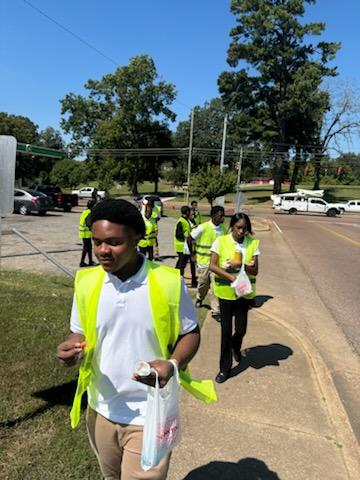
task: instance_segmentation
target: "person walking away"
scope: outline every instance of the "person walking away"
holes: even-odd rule
[[[196,227],[202,223],[202,217],[200,212],[198,209],[198,202],[194,200],[191,203],[192,216]]]
[[[178,259],[175,268],[179,269],[182,277],[184,276],[184,272],[187,264],[190,259],[190,252],[187,243],[187,238],[189,237],[191,230],[191,225],[189,221],[191,210],[189,206],[186,205],[181,207],[181,217],[179,218],[175,228],[174,237],[174,249],[178,256]],[[191,286],[195,287],[197,283],[196,276],[195,262],[190,263],[191,271]]]
[[[160,221],[161,217],[161,208],[159,205],[155,205],[155,201],[153,197],[150,196],[149,198],[142,201],[141,212],[143,216],[145,215],[146,205],[150,205],[152,209],[152,213],[151,217],[154,222],[155,222],[156,228],[155,242],[153,246],[153,251],[154,259],[158,261],[160,260],[159,255],[158,229],[158,222]]]
[[[143,254],[148,257],[149,260],[153,260],[154,256],[154,246],[156,241],[157,231],[157,225],[155,221],[152,216],[152,212],[153,208],[150,202],[148,202],[145,207],[145,211],[143,217],[145,225],[145,236],[138,242],[139,251]]]
[[[213,384],[210,380],[198,381],[192,379],[186,366],[195,355],[199,345],[200,333],[194,308],[179,271],[170,267],[160,266],[146,259],[137,249],[138,242],[145,234],[145,226],[140,211],[129,202],[121,199],[105,199],[92,209],[91,220],[94,251],[100,266],[78,271],[75,280],[75,291],[70,322],[70,336],[57,347],[57,357],[67,366],[80,364],[78,383],[70,415],[72,428],[76,427],[80,421],[82,395],[87,391],[88,403],[86,422],[90,444],[97,457],[102,475],[107,480],[165,480],[171,455],[164,457],[157,466],[144,473],[140,465],[143,429],[147,403],[147,384],[154,385],[156,376],[140,377],[133,374],[136,362],[144,359],[157,371],[161,387],[165,385],[173,374],[174,366],[173,361],[178,364],[182,386],[198,398],[209,403],[217,400]]]
[[[81,256],[80,267],[93,266],[92,253],[92,245],[91,236],[92,238],[91,230],[87,224],[87,220],[91,212],[91,210],[94,206],[96,202],[93,200],[89,200],[87,203],[87,207],[82,213],[80,217],[79,226],[79,236],[82,240],[83,245],[82,248],[82,252]],[[85,263],[86,255],[88,255],[89,264]]]
[[[209,271],[211,252],[210,250],[213,243],[218,236],[226,234],[226,227],[223,225],[225,213],[223,206],[213,206],[210,213],[211,219],[201,224],[192,231],[188,238],[188,243],[190,254],[193,258],[196,250],[196,259],[197,281],[198,282],[195,306],[200,308],[210,288],[211,283],[210,270]],[[218,299],[213,297],[211,300],[211,308],[212,316],[215,320],[220,321],[220,312]]]
[[[258,273],[259,265],[258,258],[260,254],[259,247],[259,241],[253,237],[250,218],[244,213],[237,213],[230,219],[230,234],[217,238],[211,248],[212,254],[210,264],[210,270],[215,273],[214,284],[214,293],[219,298],[221,321],[221,339],[220,370],[215,379],[219,383],[226,381],[229,375],[232,364],[232,354],[236,362],[240,363],[242,342],[247,330],[248,311],[251,300],[256,296],[256,277]],[[250,280],[252,287],[252,293],[239,298],[231,286],[240,270],[243,262],[245,266],[245,270]],[[235,320],[235,329],[233,335],[233,316]]]

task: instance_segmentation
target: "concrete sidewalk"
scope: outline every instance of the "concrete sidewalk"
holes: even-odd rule
[[[337,480],[358,479],[360,470],[359,449],[336,391],[324,365],[307,339],[280,319],[271,318],[261,313],[261,309],[253,308],[249,313],[249,324],[243,350],[244,356],[239,366],[234,363],[231,378],[217,387],[219,402],[210,406],[194,400],[187,392],[182,392],[181,406],[183,431],[183,440],[173,453],[168,480],[190,479],[267,480]],[[208,315],[202,330],[202,343],[198,354],[190,366],[194,378],[214,378],[219,368],[220,325]]]

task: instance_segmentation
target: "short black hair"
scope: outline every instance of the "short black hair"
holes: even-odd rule
[[[182,215],[187,214],[190,212],[190,207],[186,205],[185,205],[181,207],[181,213]]]
[[[191,206],[198,203],[196,200],[194,200],[191,202]]]
[[[105,199],[95,205],[91,212],[91,225],[99,220],[106,220],[110,222],[131,227],[135,232],[143,237],[145,234],[145,226],[143,218],[137,207],[128,201],[121,199]]]
[[[240,212],[233,215],[230,220],[230,224],[229,228],[231,229],[235,224],[237,221],[242,219],[245,221],[246,227],[247,233],[248,231],[251,235],[253,233],[252,231],[252,227],[250,219],[248,215],[242,212]]]
[[[221,205],[217,205],[213,207],[212,207],[210,212],[210,216],[212,217],[219,212],[223,213],[224,215],[225,213],[224,207],[220,206]]]

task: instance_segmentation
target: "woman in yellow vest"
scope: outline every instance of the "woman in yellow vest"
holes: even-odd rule
[[[230,233],[215,240],[211,248],[212,254],[210,264],[210,270],[215,273],[214,284],[214,293],[219,298],[221,322],[221,341],[220,370],[215,379],[219,383],[226,381],[229,376],[232,365],[232,354],[236,362],[241,362],[241,350],[242,342],[247,330],[247,319],[250,302],[256,295],[256,278],[259,266],[258,257],[260,253],[259,248],[259,241],[253,237],[251,222],[248,216],[244,213],[237,213],[230,220]],[[245,270],[250,280],[252,287],[252,293],[239,298],[230,284],[235,281],[243,262],[245,266]],[[233,335],[233,317],[235,321],[235,331]]]
[[[179,269],[182,277],[184,273],[188,261],[190,261],[191,277],[191,286],[196,288],[197,284],[195,263],[191,261],[190,252],[187,242],[188,237],[190,236],[191,228],[190,218],[191,210],[189,206],[185,205],[181,207],[181,217],[179,218],[175,228],[174,237],[174,249],[178,256],[178,259],[175,268]]]
[[[80,217],[79,226],[79,236],[82,240],[83,244],[83,247],[81,256],[80,267],[93,266],[92,255],[92,243],[91,238],[92,236],[90,227],[88,225],[89,222],[87,220],[90,213],[96,202],[96,201],[90,199],[87,203],[87,207],[82,213]],[[87,264],[85,263],[86,255],[88,255],[89,263]]]

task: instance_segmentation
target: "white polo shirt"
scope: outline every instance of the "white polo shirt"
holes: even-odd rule
[[[93,372],[91,382],[88,388],[88,400],[91,407],[103,416],[116,423],[143,425],[146,411],[146,386],[131,379],[132,374],[136,363],[141,360],[149,361],[162,358],[158,341],[153,326],[149,295],[148,282],[145,261],[142,266],[136,274],[123,282],[113,274],[106,273],[99,300],[96,329],[97,337],[97,343],[94,354],[92,368]],[[197,315],[183,280],[181,280],[180,316],[181,326],[180,335],[188,333],[197,327]],[[75,333],[83,333],[74,296],[70,322],[70,330]]]

